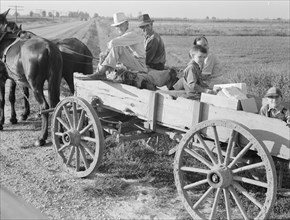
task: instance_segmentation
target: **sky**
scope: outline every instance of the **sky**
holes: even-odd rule
[[[178,1],[153,0],[145,1],[132,0],[128,1],[116,1],[106,0],[108,1],[92,0],[89,1],[85,0],[59,0],[55,1],[49,0],[32,0],[28,1],[24,0],[0,0],[0,11],[2,12],[11,7],[10,14],[13,14],[16,6],[21,15],[27,14],[31,11],[36,13],[43,9],[47,12],[52,11],[57,11],[61,13],[72,11],[74,12],[79,11],[87,12],[92,16],[96,13],[102,16],[111,16],[117,12],[123,12],[128,16],[136,17],[141,13],[147,13],[154,18],[164,17],[175,18],[179,18],[202,19],[208,17],[210,18],[215,17],[219,19],[277,19],[275,18],[289,19],[290,9],[290,0],[274,0],[270,1],[262,0],[257,1],[253,0],[224,0],[206,0],[200,1],[196,0]]]

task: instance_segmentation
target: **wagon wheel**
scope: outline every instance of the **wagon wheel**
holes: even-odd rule
[[[274,203],[277,189],[276,172],[273,161],[266,147],[257,140],[245,126],[228,120],[214,120],[201,122],[193,128],[182,138],[175,156],[174,169],[174,173],[176,185],[185,207],[193,219],[263,219],[267,218]],[[235,149],[239,151],[234,153]]]
[[[61,101],[56,107],[52,119],[52,139],[55,149],[66,172],[78,177],[85,177],[93,173],[98,167],[100,165],[103,153],[104,141],[101,124],[95,111],[91,105],[84,99],[76,97],[68,97]]]

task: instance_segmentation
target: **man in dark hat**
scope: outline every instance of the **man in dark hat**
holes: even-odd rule
[[[153,24],[154,20],[151,20],[148,14],[143,14],[138,19],[140,23],[139,26],[142,30],[144,34],[145,38],[146,61],[146,65],[153,69],[160,70],[164,70],[164,68],[166,60],[166,54],[164,45],[163,41],[158,33],[156,33],[153,29]]]

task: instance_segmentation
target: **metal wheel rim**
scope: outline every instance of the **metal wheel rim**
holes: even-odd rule
[[[236,205],[241,213],[243,219],[248,219],[247,213],[243,209],[243,204],[237,204],[242,202],[237,195],[237,191],[240,193],[242,189],[239,184],[248,184],[244,182],[249,180],[237,178],[240,172],[236,172],[238,168],[234,168],[235,162],[235,158],[240,158],[241,155],[237,154],[233,159],[229,159],[226,166],[227,167],[231,166],[229,173],[232,173],[232,180],[227,182],[227,175],[221,175],[224,179],[223,185],[219,186],[214,184],[210,180],[209,176],[210,171],[217,170],[210,167],[204,182],[194,182],[194,184],[201,185],[203,184],[208,185],[207,190],[198,200],[197,202],[193,202],[188,189],[189,185],[185,185],[184,174],[191,168],[186,168],[182,163],[188,149],[188,145],[194,136],[196,139],[198,133],[205,128],[209,129],[211,126],[214,134],[214,127],[221,127],[233,130],[241,134],[247,138],[251,146],[244,146],[248,148],[253,147],[257,150],[257,154],[262,158],[263,166],[266,173],[267,183],[257,183],[264,186],[257,186],[268,189],[267,190],[263,204],[259,204],[259,200],[256,206],[260,209],[259,213],[252,218],[257,219],[264,219],[268,217],[274,203],[277,189],[276,172],[273,161],[266,147],[256,139],[246,127],[233,121],[225,120],[213,120],[211,121],[205,121],[197,125],[184,136],[179,145],[175,156],[174,169],[174,173],[177,189],[186,209],[194,219],[216,219],[217,208],[219,210],[219,201],[220,197],[224,198],[226,214],[225,218],[230,219],[235,216],[231,211],[231,205],[229,201],[229,195],[231,199],[236,201]],[[215,195],[210,208],[210,212],[205,214],[200,212],[199,206],[206,200],[211,193]],[[224,162],[225,158],[217,152],[214,158],[218,164]],[[194,173],[206,172],[203,170],[195,169]],[[214,165],[213,160],[207,165]],[[251,200],[247,197],[251,197],[248,192],[246,199]],[[211,172],[215,174],[220,175],[220,172]],[[238,199],[238,202],[234,199],[235,195]],[[251,181],[252,184],[258,182]],[[218,138],[214,139],[219,142]],[[211,157],[207,154],[208,158]],[[215,146],[219,146],[216,143]]]

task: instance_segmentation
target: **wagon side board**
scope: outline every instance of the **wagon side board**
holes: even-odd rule
[[[174,100],[169,94],[151,91],[122,84],[103,81],[84,81],[75,79],[76,95],[85,99],[90,102],[97,97],[99,101],[103,106],[124,114],[133,115],[148,122],[155,130],[155,123],[162,126],[175,129],[179,131],[186,132],[191,128],[201,121],[217,119],[231,120],[244,125],[249,129],[257,139],[264,143],[272,155],[289,160],[290,160],[290,145],[289,141],[290,137],[290,130],[285,123],[276,119],[267,118],[261,115],[218,107],[208,104],[193,100],[186,99],[181,97]],[[229,137],[227,129],[222,132],[221,139],[224,135],[224,140]]]
[[[203,110],[201,116],[202,121],[208,120],[219,119],[225,119],[234,121],[244,125],[248,128],[259,141],[263,142],[271,154],[290,161],[290,128],[286,126],[286,123],[277,119],[269,118],[256,114],[246,112],[242,111],[237,111],[229,109],[214,106],[206,103],[202,103]],[[225,137],[229,137],[225,133]]]
[[[158,93],[144,89],[138,89],[138,88],[122,84],[102,81],[89,81],[75,80],[76,95],[85,99],[90,102],[97,97],[102,105],[120,113],[136,116],[147,121],[152,124],[152,120],[156,120],[156,124],[183,131],[187,131],[191,128],[193,123],[195,124],[199,122],[200,112],[199,114],[200,106],[200,102],[183,98],[173,99],[167,94]]]

